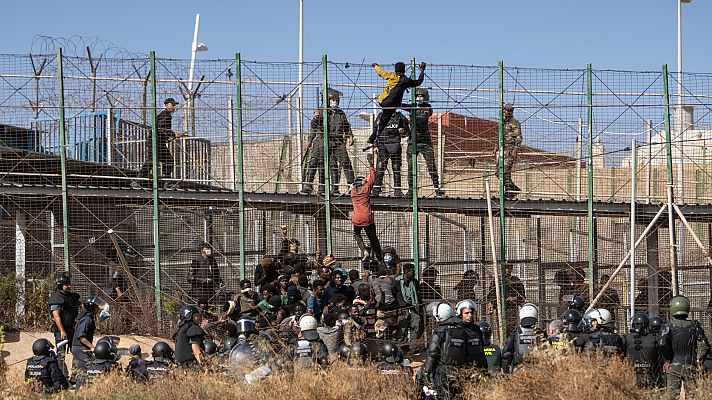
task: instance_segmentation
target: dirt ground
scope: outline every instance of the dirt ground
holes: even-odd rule
[[[45,338],[49,340],[53,343],[53,335],[49,332],[22,332],[14,331],[5,333],[5,342],[2,349],[2,356],[8,366],[8,378],[12,380],[17,379],[23,379],[23,376],[27,359],[32,356],[32,345],[34,341],[41,338]],[[154,344],[159,341],[167,341],[172,347],[174,342],[164,339],[150,336],[122,335],[119,344],[119,352],[122,356],[120,362],[123,366],[127,365],[129,359],[128,348],[134,344],[140,344],[144,357],[150,358],[150,353]],[[71,368],[72,355],[68,354],[66,358],[67,365]],[[103,336],[96,335],[95,340],[97,340]]]

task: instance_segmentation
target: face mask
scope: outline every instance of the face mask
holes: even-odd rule
[[[392,260],[392,256],[388,255],[385,255],[383,259],[385,263],[390,263]]]
[[[417,99],[416,97],[416,102],[419,104],[423,103],[424,101],[425,103],[425,99],[422,97],[418,97]]]
[[[333,101],[329,103],[329,107],[331,108],[335,108],[338,107],[338,102]]]
[[[209,249],[205,249],[205,254],[206,256],[210,256],[212,255],[212,251]]]
[[[102,310],[99,315],[98,319],[100,320],[98,321],[103,321],[107,320],[110,316],[110,314],[108,310]]]
[[[347,322],[348,320],[346,319],[342,319],[341,321],[341,325],[344,326]]]

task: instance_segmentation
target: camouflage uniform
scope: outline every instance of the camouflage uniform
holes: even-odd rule
[[[412,141],[412,135],[408,139],[407,150],[408,158],[406,162],[408,173],[408,195],[412,190],[412,184],[414,172],[411,158],[414,150],[418,154],[422,154],[425,160],[427,168],[437,194],[442,195],[439,183],[439,179],[435,163],[434,151],[428,125],[429,119],[433,112],[430,103],[426,102],[422,102],[413,110],[409,104],[403,104],[403,109],[411,113],[411,119],[414,115],[416,126],[416,143],[415,150]]]
[[[339,108],[330,108],[328,112],[329,120],[328,120],[331,182],[335,188],[340,178],[339,164],[345,171],[347,183],[351,184],[354,179],[354,171],[347,151],[345,142],[347,137],[353,137],[350,124],[345,113]],[[304,193],[310,193],[312,189],[312,183],[318,171],[320,175],[320,183],[325,183],[324,168],[324,159],[323,122],[322,111],[312,119],[310,126],[308,157],[304,182]]]
[[[517,195],[512,192],[517,192],[521,190],[513,181],[511,177],[512,169],[516,161],[516,157],[515,154],[521,145],[522,141],[521,126],[519,122],[513,117],[505,117],[503,123],[503,140],[504,144],[503,155],[504,160],[503,183],[506,192],[510,192],[508,197],[513,198]],[[505,105],[505,110],[509,107],[514,108],[509,104]]]

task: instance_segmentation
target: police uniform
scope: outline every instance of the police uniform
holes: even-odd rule
[[[410,112],[411,118],[415,117],[415,127],[416,145],[414,149],[411,135],[408,139],[407,152],[408,158],[406,161],[408,173],[408,185],[409,191],[413,190],[412,184],[414,172],[413,168],[412,157],[414,151],[418,154],[422,154],[425,160],[427,169],[432,181],[435,190],[440,193],[439,179],[435,162],[435,156],[432,141],[429,130],[429,119],[433,112],[430,102],[422,102],[417,104],[415,110],[408,104],[403,105],[404,110]]]
[[[626,345],[623,338],[613,332],[608,331],[601,329],[589,334],[587,346],[590,349],[596,349],[601,351],[607,355],[623,355],[626,350]]]
[[[686,393],[694,392],[696,370],[698,361],[706,358],[710,350],[709,344],[703,329],[697,320],[691,320],[674,318],[666,324],[661,332],[660,344],[666,359],[671,360],[667,373],[667,385],[670,399],[678,399],[683,382],[685,381]]]
[[[49,355],[34,356],[26,361],[25,380],[35,380],[42,384],[43,388],[46,393],[52,393],[69,387],[66,377],[59,367],[57,357],[53,354],[47,354]]]
[[[625,336],[625,349],[626,357],[632,365],[635,371],[637,385],[641,387],[650,388],[654,386],[657,380],[657,369],[661,362],[660,351],[656,337],[651,334],[642,335],[636,332],[632,332]]]
[[[175,359],[177,364],[182,367],[187,368],[194,366],[197,362],[192,349],[192,344],[198,344],[202,349],[205,338],[205,333],[201,327],[196,324],[191,320],[181,322],[175,336]]]
[[[145,364],[143,368],[143,373],[149,381],[162,377],[168,374],[172,368],[174,368],[175,364],[161,357],[155,357],[153,361]]]
[[[502,360],[502,368],[504,372],[513,372],[517,366],[523,362],[524,358],[531,350],[539,344],[543,336],[543,332],[534,326],[530,327],[525,327],[520,325],[509,335],[503,351]]]
[[[56,310],[60,312],[60,317],[69,342],[67,346],[57,346],[57,359],[59,367],[63,374],[68,378],[69,374],[65,362],[65,356],[67,349],[71,347],[75,329],[75,323],[79,313],[80,299],[79,294],[71,292],[65,292],[60,289],[52,293],[48,301],[50,315],[51,331],[54,335],[55,345],[62,341],[61,336],[61,331],[52,317],[52,312]]]
[[[302,337],[292,341],[290,348],[292,352],[292,357],[294,362],[304,367],[308,367],[318,365],[324,367],[328,366],[329,360],[329,356],[327,347],[319,337],[319,334],[314,330],[311,330],[302,332]]]
[[[78,320],[72,342],[71,351],[74,359],[73,366],[77,368],[80,371],[85,372],[87,369],[87,365],[90,360],[90,356],[88,352],[89,348],[80,341],[81,338],[84,338],[91,343],[93,342],[93,337],[96,329],[95,316],[93,312],[86,310],[82,310]]]
[[[438,399],[456,398],[460,390],[456,384],[457,373],[459,368],[468,367],[474,365],[480,368],[487,368],[487,361],[482,350],[482,338],[473,334],[474,330],[465,327],[462,320],[457,317],[450,317],[438,325],[433,332],[430,343],[427,349],[427,356],[422,368],[422,376],[432,379],[434,388],[438,394]]]
[[[76,388],[79,389],[88,385],[97,380],[101,375],[105,375],[118,366],[118,364],[111,360],[96,359],[88,362],[86,365],[86,369],[83,374],[77,376]]]
[[[402,184],[401,179],[402,149],[400,141],[402,136],[408,137],[411,134],[409,121],[400,112],[396,112],[386,123],[381,120],[385,117],[385,112],[381,112],[376,119],[372,135],[368,138],[368,143],[374,143],[378,149],[378,154],[377,171],[372,194],[376,196],[380,194],[382,190],[383,179],[388,162],[390,160],[393,173],[393,185],[395,195],[401,195]],[[377,130],[380,125],[384,125],[382,133],[378,135]],[[399,129],[404,129],[404,134],[399,133]]]
[[[502,353],[501,349],[498,345],[494,344],[489,341],[485,339],[483,349],[483,351],[487,360],[488,370],[491,372],[502,372]]]
[[[503,178],[505,190],[509,192],[514,191],[519,191],[520,189],[513,181],[511,175],[513,167],[516,161],[515,153],[521,145],[523,140],[521,132],[521,126],[518,120],[513,117],[505,118],[503,122],[503,137],[504,147],[503,152],[504,165]]]

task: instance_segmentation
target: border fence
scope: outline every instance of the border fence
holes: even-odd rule
[[[300,194],[309,158],[315,156],[314,138],[323,141],[323,159],[335,158],[331,143],[310,126],[317,110],[325,111],[327,87],[341,92],[339,107],[345,112],[353,135],[354,146],[343,145],[356,176],[368,174],[365,146],[379,110],[376,98],[385,84],[369,64],[332,62],[325,55],[321,62],[289,63],[230,60],[197,60],[191,77],[189,61],[135,56],[119,59],[64,56],[60,48],[56,54],[0,55],[0,269],[16,275],[21,293],[31,289],[31,280],[68,270],[82,294],[107,292],[118,275],[132,278],[131,298],[149,306],[131,315],[149,325],[172,319],[176,305],[192,300],[186,274],[201,241],[212,243],[226,291],[237,293],[240,279],[252,277],[261,257],[280,253],[282,224],[287,226],[287,237],[298,238],[307,257],[318,260],[330,253],[348,270],[362,268],[350,221],[349,179],[344,166],[332,161],[311,195]],[[614,309],[619,327],[624,327],[633,309],[663,315],[670,295],[680,292],[691,298],[695,316],[709,324],[712,230],[708,141],[712,139],[712,74],[672,74],[663,66],[660,71],[597,70],[590,65],[580,69],[513,68],[501,62],[496,66],[428,65],[423,86],[428,89],[433,112],[428,124],[436,165],[407,152],[408,136],[402,139],[402,187],[394,187],[392,166],[386,170],[382,195],[372,199],[380,243],[394,247],[404,262],[415,262],[421,281],[445,300],[474,299],[483,305],[479,317],[501,327],[508,319],[485,314],[486,302],[499,303],[499,310],[511,313],[503,290],[498,301],[491,295],[495,278],[503,288],[507,266],[524,284],[526,300],[538,304],[545,320],[561,315],[561,295],[578,294],[590,301],[606,286],[606,306]],[[503,104],[512,103],[524,137],[511,175],[521,190],[513,201],[504,199]],[[156,118],[165,97],[182,103],[172,118],[172,129],[181,135],[170,142],[173,165],[170,178],[159,178]],[[446,196],[437,197],[427,167],[433,167]],[[405,74],[417,76],[416,59],[412,59]],[[410,197],[393,195],[414,188]],[[415,103],[414,90],[403,101]],[[438,274],[420,275],[427,267]]]

